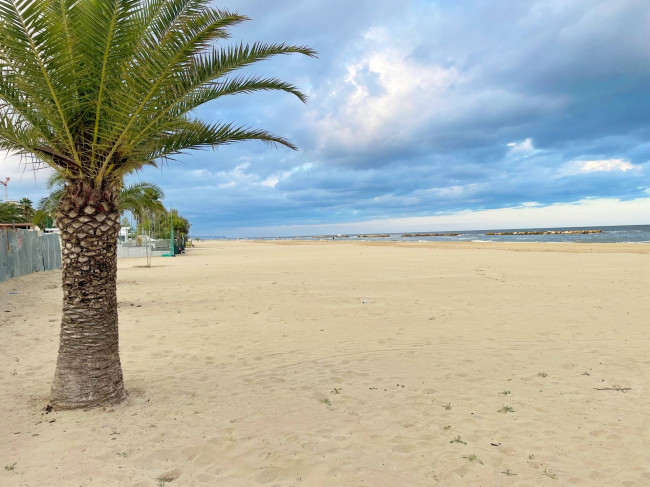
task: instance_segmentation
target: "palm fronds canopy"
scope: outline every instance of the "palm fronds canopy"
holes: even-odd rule
[[[239,141],[254,139],[295,148],[289,141],[266,131],[237,126],[231,123],[206,124],[192,116],[193,110],[207,102],[224,96],[263,90],[280,90],[293,94],[305,102],[305,96],[293,85],[275,78],[236,74],[237,70],[276,55],[298,53],[314,57],[316,52],[305,46],[259,43],[221,47],[218,43],[229,37],[228,29],[248,19],[240,14],[213,8],[208,0],[0,0],[0,148],[32,156],[50,165],[68,181],[83,180],[101,186],[107,183],[120,185],[125,174],[192,148],[214,147]]]

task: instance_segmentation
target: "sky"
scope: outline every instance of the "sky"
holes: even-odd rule
[[[288,55],[257,64],[248,71],[297,84],[309,97],[307,105],[283,91],[234,96],[205,105],[196,114],[207,121],[232,121],[241,125],[266,129],[294,141],[300,151],[251,142],[187,154],[131,176],[129,180],[159,183],[166,195],[165,202],[191,221],[193,235],[238,237],[564,226],[650,224],[650,3],[646,0],[402,0],[399,4],[393,0],[221,0],[216,6],[246,15],[253,20],[232,29],[230,43],[266,41],[309,45],[320,53],[318,59]],[[46,170],[35,173],[10,156],[3,162],[0,154],[0,180],[10,175],[9,199],[26,196],[36,201],[46,194]]]

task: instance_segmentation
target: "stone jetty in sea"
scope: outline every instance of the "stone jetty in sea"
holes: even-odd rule
[[[459,233],[410,233],[408,234],[403,234],[402,237],[453,237],[458,236],[461,234]]]
[[[558,230],[536,231],[525,231],[503,232],[487,232],[486,235],[497,235],[495,236],[504,235],[547,235],[570,234],[591,234],[602,233],[602,230],[596,229],[585,229],[581,230]]]

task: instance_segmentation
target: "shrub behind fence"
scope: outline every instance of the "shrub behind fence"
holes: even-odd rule
[[[59,236],[55,234],[44,234],[39,236],[37,231],[17,229],[0,229],[0,282],[16,277],[30,273],[61,268],[61,252]]]

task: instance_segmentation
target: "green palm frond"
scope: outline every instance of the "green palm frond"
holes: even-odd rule
[[[118,198],[120,211],[130,211],[135,215],[141,215],[145,213],[163,213],[165,209],[161,201],[164,196],[162,189],[154,184],[146,182],[140,182],[127,186],[121,190]]]
[[[226,47],[218,45],[230,36],[229,29],[250,19],[237,13],[213,8],[209,0],[0,0],[0,148],[33,155],[51,166],[69,182],[79,179],[119,187],[125,174],[194,148],[210,148],[245,140],[259,140],[296,149],[289,141],[264,130],[241,128],[232,123],[209,125],[192,119],[191,114],[197,107],[221,97],[258,91],[284,91],[306,102],[306,97],[296,86],[273,77],[237,76],[236,71],[277,55],[300,54],[314,57],[316,52],[305,46],[259,43]]]

